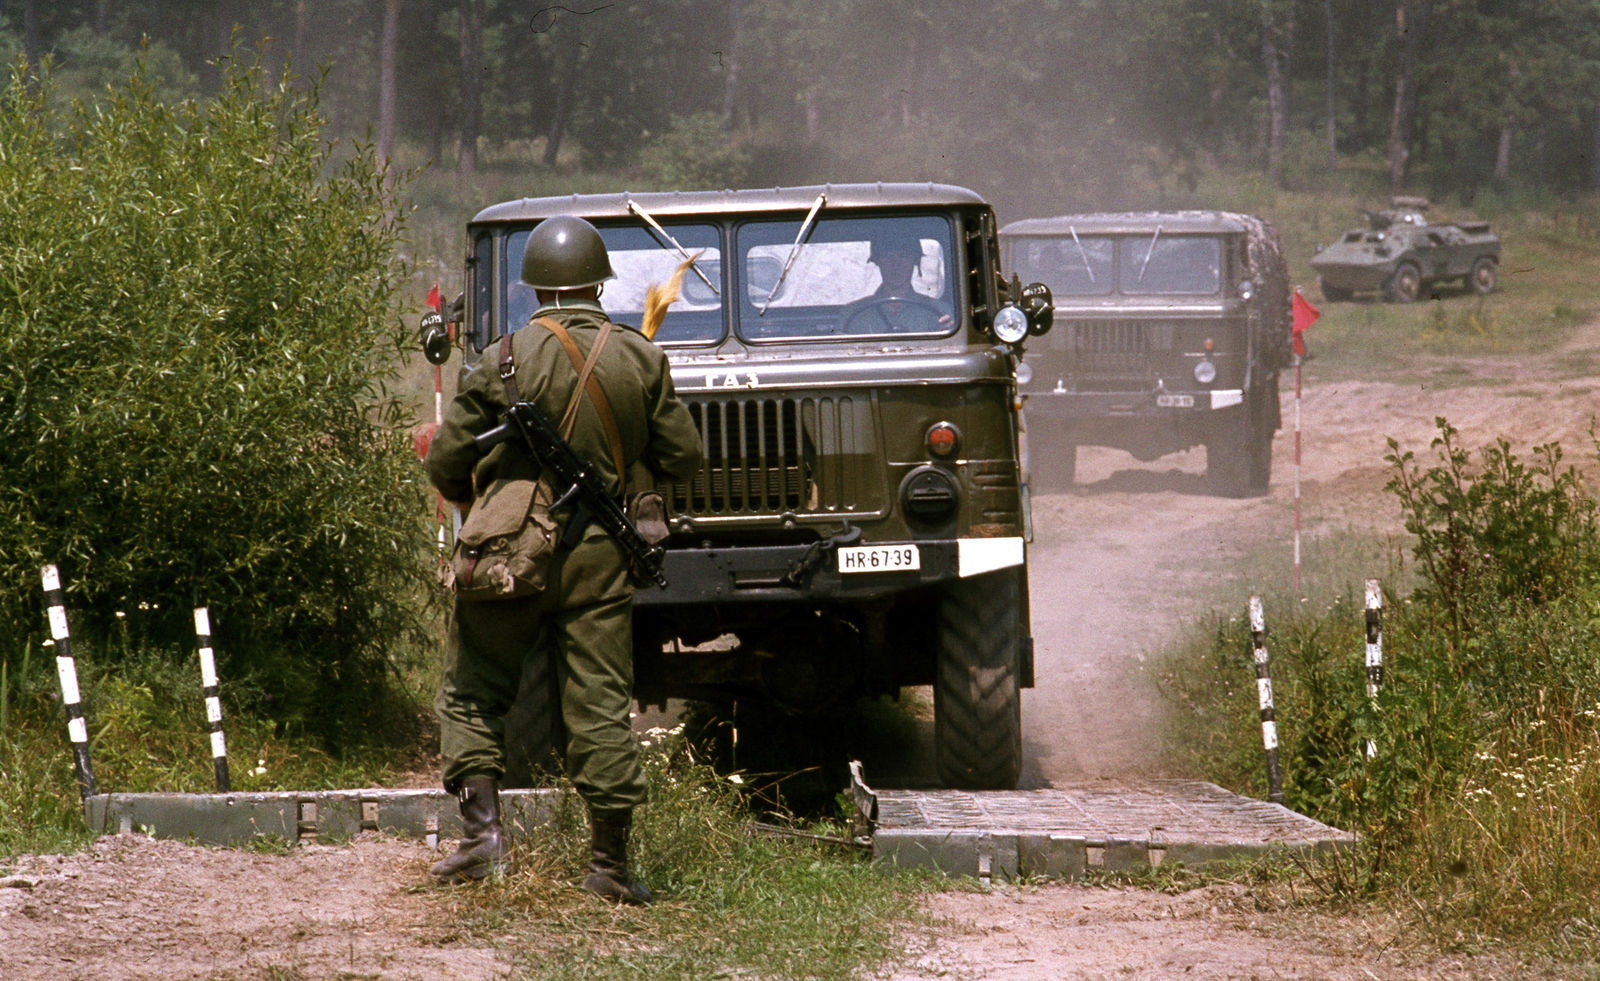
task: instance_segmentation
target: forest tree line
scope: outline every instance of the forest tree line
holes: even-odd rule
[[[665,188],[861,179],[953,180],[1018,205],[1110,207],[1151,184],[1180,186],[1207,165],[1261,170],[1275,186],[1312,185],[1342,159],[1384,175],[1390,191],[1418,190],[1468,199],[1485,184],[1535,186],[1566,194],[1600,188],[1600,0],[641,0],[291,0],[0,0],[0,44],[34,62],[51,55],[67,88],[103,86],[141,50],[174,93],[205,94],[220,78],[215,63],[237,40],[268,62],[311,78],[327,67],[322,100],[335,134],[373,140],[384,157],[397,149],[464,173],[498,167],[629,171]]]

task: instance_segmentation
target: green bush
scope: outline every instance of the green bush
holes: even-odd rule
[[[1356,593],[1315,609],[1269,610],[1269,647],[1287,805],[1361,835],[1359,875],[1338,872],[1336,884],[1423,905],[1429,923],[1453,939],[1462,935],[1532,939],[1566,955],[1590,956],[1600,947],[1593,898],[1600,887],[1600,831],[1589,818],[1600,805],[1600,593],[1595,573],[1600,547],[1595,502],[1556,445],[1537,447],[1535,463],[1523,464],[1503,439],[1474,455],[1456,444],[1456,431],[1440,419],[1435,463],[1425,469],[1391,443],[1392,490],[1402,507],[1422,584],[1405,597],[1386,593],[1383,621],[1384,680],[1376,700],[1365,690],[1363,605]],[[1187,765],[1242,791],[1265,795],[1248,628],[1236,618],[1217,625],[1205,641],[1171,653],[1160,670]]]
[[[719,114],[711,112],[701,112],[685,117],[673,117],[669,131],[655,138],[640,153],[640,163],[647,176],[662,190],[716,190],[741,187],[751,167],[751,154],[735,135],[721,127]]]
[[[364,146],[340,163],[320,134],[316,88],[270,82],[261,69],[227,59],[220,93],[210,100],[163,104],[141,65],[127,83],[93,107],[58,111],[49,77],[29,86],[18,64],[0,98],[0,358],[0,465],[8,486],[0,501],[0,633],[10,658],[43,626],[38,567],[56,561],[67,583],[75,633],[106,635],[120,622],[138,645],[192,644],[191,607],[207,604],[229,678],[248,677],[273,697],[273,713],[332,737],[382,690],[385,671],[418,623],[418,581],[428,546],[424,489],[385,380],[398,363],[405,329],[389,315],[405,271],[392,259],[402,223],[388,208],[382,175]]]

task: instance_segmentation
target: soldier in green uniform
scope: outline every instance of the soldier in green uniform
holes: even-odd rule
[[[444,786],[459,797],[465,833],[457,851],[430,869],[443,882],[480,878],[505,864],[506,845],[500,822],[498,791],[505,764],[505,718],[517,693],[523,659],[530,649],[545,650],[555,663],[562,717],[567,731],[565,770],[588,805],[594,839],[585,888],[619,902],[648,903],[650,893],[627,872],[627,842],[633,809],[646,801],[646,788],[629,719],[633,684],[631,582],[623,549],[602,529],[591,523],[575,546],[557,548],[542,593],[489,603],[457,600],[447,634],[446,671],[435,705],[441,724]],[[700,438],[686,407],[676,397],[664,353],[637,331],[620,327],[611,331],[591,374],[604,398],[594,400],[592,383],[579,405],[569,444],[620,495],[627,489],[614,461],[619,455],[628,471],[640,462],[658,477],[679,482],[691,478],[700,463]],[[541,307],[512,338],[513,385],[522,399],[535,402],[553,420],[562,419],[580,379],[563,338],[538,321],[548,317],[561,325],[586,361],[609,319],[597,300],[604,281],[615,277],[603,241],[593,226],[578,217],[556,216],[543,221],[528,238],[521,280],[536,290]],[[466,373],[427,454],[428,475],[445,498],[467,512],[474,498],[498,478],[536,478],[539,466],[518,440],[504,443],[482,455],[472,438],[496,426],[510,403],[501,374],[501,345],[492,344]],[[564,533],[571,516],[565,507],[552,513]]]

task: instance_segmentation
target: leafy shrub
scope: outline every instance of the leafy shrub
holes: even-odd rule
[[[669,131],[657,137],[641,151],[640,163],[647,176],[663,190],[719,190],[742,185],[751,165],[751,153],[733,133],[723,130],[718,113],[700,112],[685,117],[673,116]]]
[[[0,500],[0,633],[14,658],[24,636],[41,629],[38,567],[57,561],[69,588],[75,633],[105,634],[121,612],[136,644],[192,642],[189,608],[207,604],[230,677],[249,676],[275,695],[274,712],[331,736],[381,689],[385,669],[417,622],[416,582],[427,545],[425,496],[400,423],[402,409],[383,389],[405,334],[388,310],[404,271],[392,259],[401,224],[388,209],[381,174],[366,147],[339,164],[321,138],[316,89],[268,83],[261,70],[229,59],[220,93],[210,101],[163,104],[141,65],[126,85],[96,107],[57,111],[49,78],[29,87],[18,65],[0,102],[0,406],[0,465],[9,486]]]
[[[1480,452],[1481,466],[1474,470],[1469,452],[1456,444],[1457,431],[1443,418],[1435,420],[1441,434],[1431,442],[1441,461],[1424,471],[1416,467],[1412,451],[1402,452],[1391,437],[1387,459],[1396,471],[1387,488],[1400,500],[1407,530],[1417,537],[1414,554],[1428,574],[1431,594],[1459,621],[1478,587],[1487,587],[1503,598],[1541,603],[1573,588],[1593,584],[1600,566],[1600,528],[1595,501],[1588,496],[1576,468],[1561,469],[1562,451],[1558,443],[1535,447],[1536,461],[1529,467],[1519,461],[1503,438]]]
[[[1503,439],[1473,455],[1457,445],[1457,432],[1441,419],[1436,464],[1424,469],[1391,442],[1392,490],[1403,508],[1423,583],[1407,597],[1385,596],[1383,685],[1377,699],[1367,697],[1362,606],[1356,594],[1314,610],[1269,611],[1269,641],[1287,805],[1362,835],[1360,876],[1337,880],[1377,894],[1426,898],[1430,924],[1485,934],[1536,938],[1561,953],[1591,956],[1600,946],[1600,931],[1594,930],[1593,897],[1600,886],[1600,835],[1587,818],[1600,804],[1600,595],[1594,571],[1600,546],[1595,503],[1554,444],[1536,448],[1537,462],[1524,465]],[[1186,762],[1239,789],[1265,795],[1247,630],[1237,619],[1218,625],[1205,642],[1171,653],[1161,671],[1178,731],[1192,738]]]

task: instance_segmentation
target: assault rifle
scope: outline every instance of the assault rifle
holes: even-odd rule
[[[648,542],[615,498],[608,494],[603,479],[577,455],[543,411],[533,402],[519,401],[511,406],[500,425],[473,438],[480,453],[486,453],[496,445],[519,436],[542,467],[545,476],[558,495],[550,510],[569,504],[574,504],[574,513],[563,537],[563,544],[575,545],[591,521],[598,522],[621,546],[634,563],[660,587],[665,588],[668,583],[662,571],[665,550]]]

